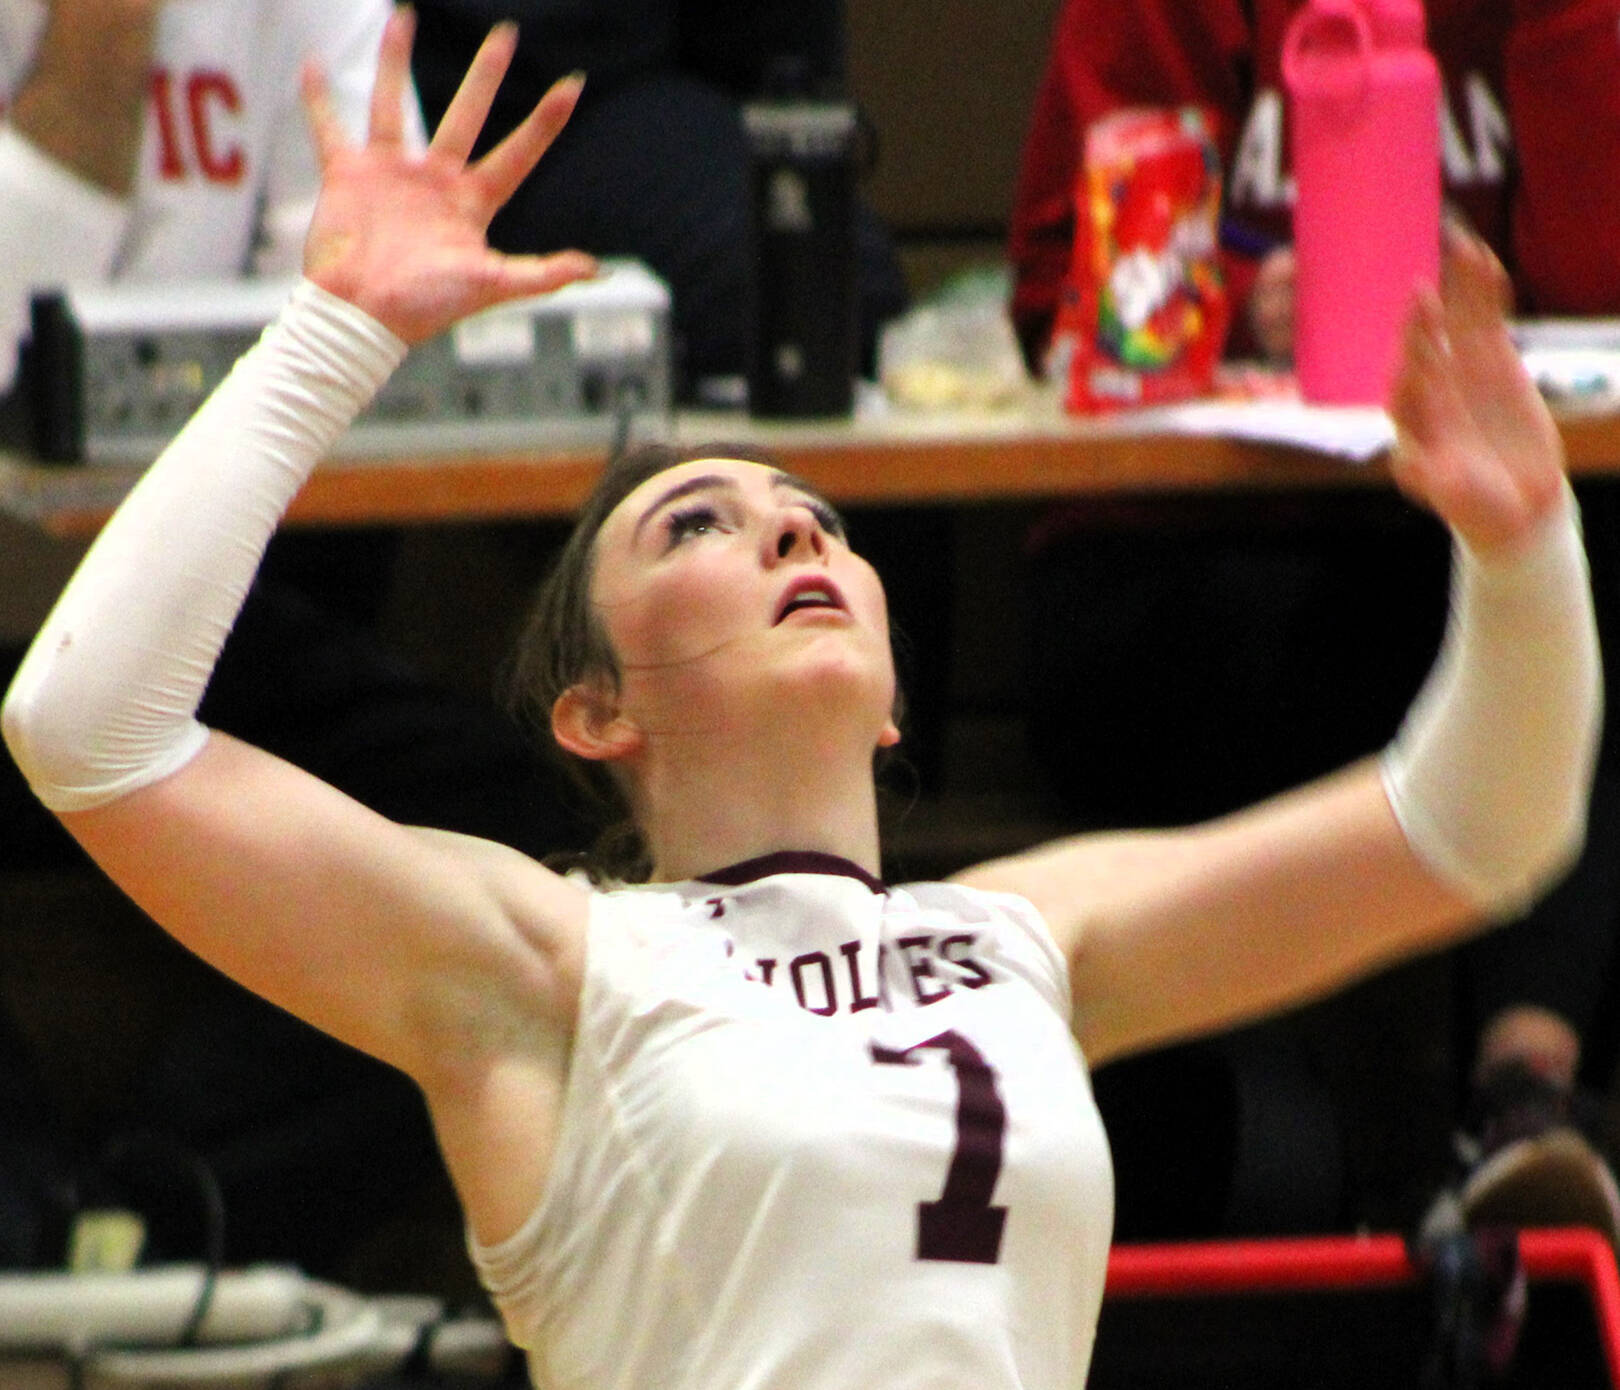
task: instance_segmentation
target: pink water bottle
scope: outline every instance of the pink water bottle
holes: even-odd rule
[[[1289,24],[1281,63],[1290,103],[1291,153],[1296,189],[1294,228],[1296,259],[1295,364],[1305,400],[1325,404],[1385,404],[1392,381],[1402,328],[1416,283],[1438,281],[1441,201],[1438,68],[1424,44],[1424,14],[1420,0],[1312,0]]]

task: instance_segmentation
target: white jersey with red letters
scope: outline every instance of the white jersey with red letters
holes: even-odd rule
[[[320,180],[300,101],[300,71],[306,56],[318,59],[330,77],[335,107],[352,137],[363,137],[381,32],[391,5],[382,0],[167,0],[158,16],[142,148],[132,194],[118,199],[52,160],[8,124],[0,123],[0,365],[0,385],[10,381],[30,290],[74,280],[123,279],[151,280],[295,272]],[[0,0],[0,103],[8,107],[33,66],[47,12],[43,0]],[[421,117],[411,100],[413,135],[421,139]]]
[[[1112,1223],[1112,1171],[1085,1064],[1070,1030],[1066,965],[1034,908],[1023,899],[939,883],[886,888],[847,862],[818,854],[773,855],[700,880],[593,894],[586,971],[552,1175],[528,1222],[500,1245],[469,1247],[516,1343],[527,1349],[536,1385],[553,1390],[1013,1390],[1078,1390],[1086,1378]]]

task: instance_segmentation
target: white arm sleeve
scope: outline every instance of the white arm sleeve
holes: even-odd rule
[[[194,716],[215,661],[255,574],[262,552],[286,507],[322,456],[404,356],[407,345],[364,312],[305,281],[297,287],[288,305],[131,492],[98,537],[36,637],[0,710],[5,740],[37,795],[54,811],[80,810],[103,804],[174,772],[200,750],[207,735]]]
[[[1521,910],[1576,857],[1584,841],[1586,811],[1603,716],[1601,665],[1586,562],[1573,495],[1566,492],[1565,503],[1544,521],[1528,545],[1510,556],[1480,558],[1459,544],[1454,549],[1451,617],[1436,665],[1381,763],[1385,791],[1408,840],[1431,870],[1491,914],[1505,916]]]
[[[28,333],[29,292],[79,279],[104,279],[110,274],[129,223],[131,205],[87,181],[43,152],[7,122],[0,121],[0,266],[0,390],[8,389],[15,375],[17,346]]]

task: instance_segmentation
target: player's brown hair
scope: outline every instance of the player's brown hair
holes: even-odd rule
[[[758,447],[730,442],[713,442],[684,448],[656,442],[641,445],[610,460],[577,515],[574,526],[536,596],[507,674],[508,702],[519,719],[561,765],[602,828],[592,848],[583,855],[559,856],[559,867],[583,867],[596,882],[638,882],[647,879],[653,867],[623,787],[610,766],[568,754],[552,737],[551,712],[557,698],[576,684],[603,680],[616,692],[621,678],[618,660],[590,596],[599,532],[612,511],[644,481],[680,464],[713,458],[735,459],[780,469],[779,460]]]

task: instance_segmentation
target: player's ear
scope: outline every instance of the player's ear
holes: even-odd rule
[[[638,726],[620,711],[616,694],[605,681],[577,682],[556,698],[551,710],[551,728],[558,745],[572,754],[591,761],[617,762],[640,749],[644,737]]]

